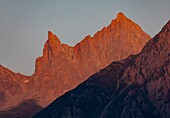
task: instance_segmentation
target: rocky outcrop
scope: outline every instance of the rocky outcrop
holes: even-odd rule
[[[158,34],[151,40],[150,40],[139,54],[130,56],[126,59],[112,63],[108,67],[93,75],[87,80],[74,89],[68,92],[54,101],[47,107],[34,116],[33,118],[71,118],[113,118],[111,117],[120,118],[170,118],[170,20],[164,27],[159,34]]]
[[[112,21],[110,25],[97,32],[93,37],[89,36],[86,37],[80,42],[73,47],[67,45],[60,42],[59,38],[50,31],[48,33],[48,39],[45,43],[42,56],[36,59],[35,68],[35,73],[31,76],[25,76],[11,71],[1,66],[0,67],[0,85],[0,110],[6,109],[10,107],[15,108],[21,101],[29,99],[35,99],[37,104],[43,107],[47,106],[51,102],[61,95],[75,87],[79,84],[87,79],[91,75],[110,64],[113,60],[114,61],[125,58],[131,54],[135,54],[141,51],[142,48],[145,44],[151,37],[143,31],[139,26],[129,19],[122,13],[119,13],[116,19]]]

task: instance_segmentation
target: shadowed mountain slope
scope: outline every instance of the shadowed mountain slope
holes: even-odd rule
[[[0,118],[30,118],[36,113],[41,110],[42,110],[42,107],[38,106],[35,101],[36,100],[27,100],[23,102],[16,106],[16,107],[8,109],[9,110],[4,111],[0,111]]]

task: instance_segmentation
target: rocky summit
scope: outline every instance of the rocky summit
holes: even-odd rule
[[[56,98],[75,87],[79,84],[85,80],[91,75],[110,64],[112,61],[116,61],[125,58],[131,54],[136,54],[140,52],[143,47],[148,41],[151,37],[143,31],[139,26],[126,17],[123,13],[119,13],[116,19],[112,21],[108,27],[104,27],[101,31],[99,31],[92,37],[88,35],[80,42],[73,47],[61,43],[57,36],[55,36],[52,32],[48,31],[48,39],[44,46],[43,55],[36,60],[36,68],[35,72],[34,77],[35,82],[40,86],[38,92],[40,98],[38,103],[43,106],[47,105]]]
[[[109,66],[104,69],[93,75],[87,80],[74,89],[68,92],[54,101],[47,107],[35,115],[33,118],[97,118],[170,118],[170,20],[157,35],[147,43],[140,53],[136,55],[132,55],[125,59],[111,63]]]
[[[45,43],[42,56],[36,59],[35,67],[35,71],[32,76],[27,76],[17,73],[15,73],[0,65],[0,82],[3,84],[0,84],[0,110],[5,110],[12,109],[26,100],[35,100],[38,105],[42,107],[46,107],[48,105],[54,100],[68,91],[74,88],[79,84],[86,80],[89,76],[99,71],[103,68],[109,65],[111,62],[126,58],[131,54],[136,54],[140,52],[143,47],[149,40],[150,36],[143,31],[139,26],[128,18],[122,13],[119,13],[116,18],[111,22],[109,26],[105,27],[101,30],[96,33],[92,36],[89,35],[80,42],[73,47],[66,44],[62,44],[57,36],[50,31],[48,33],[48,39]]]

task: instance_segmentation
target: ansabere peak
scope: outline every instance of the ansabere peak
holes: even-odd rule
[[[60,42],[59,38],[53,33],[50,31],[48,31],[48,40],[58,40]]]
[[[116,19],[113,19],[109,26],[105,27],[103,27],[103,29],[94,34],[94,36],[93,37],[89,35],[85,36],[86,37],[82,40],[86,40],[92,38],[96,35],[98,35],[98,32],[106,32],[107,33],[110,29],[108,29],[108,27],[111,27],[111,29],[116,29],[115,28],[116,25],[114,24],[121,24],[128,25],[129,21],[133,26],[139,27],[141,26],[139,26],[124,15],[123,12],[119,12],[117,15]],[[52,39],[59,40],[60,43],[60,40],[53,32],[49,30],[48,33],[48,39]],[[124,22],[125,21],[127,22]]]
[[[12,73],[8,75],[4,76],[0,75],[0,80],[4,80],[0,83],[5,83],[0,85],[0,93],[3,95],[0,95],[0,109],[7,108],[16,105],[25,99],[32,99],[36,100],[38,105],[42,107],[46,106],[58,97],[68,91],[72,89],[82,82],[86,80],[89,76],[99,71],[103,68],[110,64],[111,62],[126,58],[131,54],[135,54],[139,53],[145,44],[151,37],[146,33],[136,24],[132,21],[127,18],[123,13],[119,13],[113,23],[108,26],[102,30],[98,31],[93,37],[89,36],[85,38],[80,42],[73,47],[61,44],[59,38],[50,31],[48,33],[48,39],[44,46],[43,55],[37,58],[35,66],[35,72],[31,77],[22,76],[18,79],[18,75]],[[8,77],[13,78],[17,78],[17,80],[11,81],[6,81]],[[17,101],[11,101],[11,98],[15,99]],[[121,21],[118,22],[117,18]],[[126,20],[120,20],[124,18]],[[12,91],[11,93],[7,91]],[[7,86],[11,86],[10,88]]]
[[[133,25],[128,25],[129,21],[127,17],[127,22],[122,21],[118,22],[114,22],[118,24],[116,25],[114,24],[111,28],[110,25],[103,30],[99,31],[92,37],[88,36],[76,45],[74,47],[62,45],[59,40],[57,36],[50,31],[48,33],[49,37],[44,47],[44,51],[43,56],[36,61],[36,71],[35,75],[40,82],[39,83],[44,90],[40,89],[38,93],[40,98],[46,93],[47,94],[45,98],[39,100],[39,104],[44,107],[57,97],[64,93],[64,92],[73,88],[80,83],[86,79],[92,74],[99,71],[100,69],[105,67],[112,62],[125,58],[131,54],[139,53],[145,44],[151,37],[141,29],[136,29],[136,25],[133,21],[129,22]],[[126,18],[123,13],[119,13],[117,18]],[[51,90],[56,92],[51,96]],[[54,38],[56,40],[50,40]]]
[[[120,18],[128,18],[121,12],[120,11],[117,15],[118,20]]]
[[[147,43],[142,52],[136,55],[132,55],[125,59],[119,61],[113,62],[110,65],[89,77],[88,79],[72,90],[61,96],[54,101],[48,106],[44,109],[35,115],[33,118],[47,118],[45,117],[64,118],[114,118],[112,117],[119,118],[170,118],[170,68],[170,20],[157,35]],[[129,45],[127,41],[127,44],[123,46]]]

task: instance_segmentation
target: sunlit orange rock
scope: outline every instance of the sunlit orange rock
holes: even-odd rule
[[[170,67],[170,19],[169,21],[158,34],[147,43],[140,53],[135,55],[131,55],[127,58],[116,62],[112,62],[109,66],[94,74],[90,77],[84,82],[82,82],[79,86],[63,95],[58,98],[40,112],[33,116],[33,118],[44,118],[48,117],[63,118],[113,118],[111,117],[120,118],[170,118],[170,75],[169,71]]]
[[[119,60],[125,58],[131,54],[139,53],[145,44],[151,37],[143,31],[139,26],[126,17],[123,13],[119,13],[116,19],[112,21],[110,25],[97,32],[92,38],[90,35],[87,36],[80,42],[73,47],[61,43],[57,37],[53,33],[49,31],[48,35],[48,39],[44,46],[43,56],[37,59],[36,64],[36,68],[34,77],[36,78],[37,84],[41,85],[40,89],[38,90],[38,94],[40,98],[39,101],[40,105],[45,106],[55,99],[57,97],[63,94],[67,91],[75,87],[80,83],[87,79],[91,75],[110,64],[111,62]],[[50,90],[54,90],[53,94],[51,94]]]
[[[89,35],[80,42],[73,47],[66,44],[62,44],[57,36],[50,31],[48,33],[48,39],[45,43],[42,56],[36,59],[35,68],[35,73],[31,76],[26,76],[12,72],[7,69],[0,67],[0,82],[6,84],[0,84],[0,101],[0,110],[3,108],[13,107],[25,99],[35,99],[40,106],[45,107],[55,99],[69,90],[75,87],[79,84],[87,79],[91,75],[97,72],[108,65],[112,62],[125,58],[131,54],[135,54],[140,52],[142,48],[145,44],[151,37],[143,31],[139,26],[126,17],[123,13],[119,13],[116,19],[112,21],[110,25],[97,32],[93,37]]]

